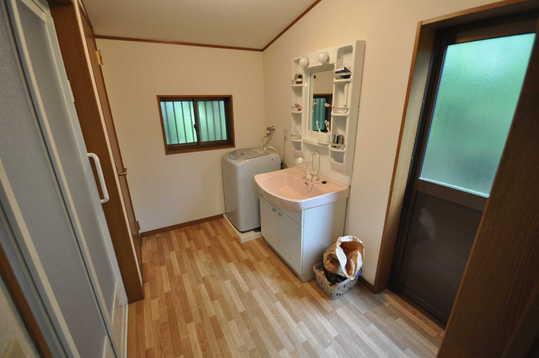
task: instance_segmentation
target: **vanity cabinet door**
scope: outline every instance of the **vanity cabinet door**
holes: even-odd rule
[[[261,229],[262,235],[268,244],[274,248],[275,248],[276,244],[277,232],[278,224],[276,216],[272,211],[272,207],[264,199],[260,199]]]
[[[298,275],[302,276],[301,265],[301,233],[299,224],[276,208],[275,215],[277,215],[278,229],[278,241],[277,239],[278,246],[276,249],[280,255]]]
[[[285,214],[278,208],[273,207],[265,200],[261,198],[260,203],[261,214],[262,234],[265,239],[268,243],[279,255],[296,273],[301,274],[301,236],[300,225]]]

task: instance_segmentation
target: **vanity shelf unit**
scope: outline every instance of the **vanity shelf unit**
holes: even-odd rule
[[[294,58],[292,62],[292,79],[299,75],[303,78],[302,84],[298,85],[291,81],[292,105],[299,104],[304,108],[300,113],[292,113],[290,123],[291,142],[295,150],[302,150],[304,145],[314,146],[317,150],[322,148],[327,151],[331,169],[348,176],[351,174],[358,119],[359,103],[365,47],[365,41],[355,41],[355,42],[341,46],[321,50],[306,56]],[[328,133],[312,131],[311,126],[313,85],[312,74],[333,69],[332,92],[332,106],[330,126]],[[344,140],[344,145],[334,148],[330,140],[337,135],[342,136]],[[301,137],[301,141],[296,140]],[[296,138],[295,142],[292,137]]]
[[[291,113],[290,134],[289,139],[292,145],[295,150],[301,150],[303,142],[302,138],[303,134],[303,130],[302,125],[305,110],[293,110],[295,105],[300,105],[304,109],[305,108],[305,96],[304,94],[306,86],[305,80],[301,83],[296,83],[294,76],[298,74],[305,76],[305,74],[299,62],[301,58],[295,58],[293,61],[293,75],[289,85],[292,93],[291,104]]]

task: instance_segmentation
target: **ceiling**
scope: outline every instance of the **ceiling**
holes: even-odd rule
[[[261,49],[313,4],[318,2],[311,0],[123,0],[84,0],[85,5],[96,35],[100,35],[150,39],[165,41],[177,41],[216,45],[242,47]]]

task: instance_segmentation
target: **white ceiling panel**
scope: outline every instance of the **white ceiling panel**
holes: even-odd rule
[[[131,37],[169,41],[180,41],[229,46],[260,48],[264,46],[312,4],[314,0],[83,0],[96,34],[101,35]]]

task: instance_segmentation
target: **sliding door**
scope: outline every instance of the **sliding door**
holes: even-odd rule
[[[126,310],[126,297],[101,205],[106,199],[106,187],[101,180],[101,198],[98,192],[73,106],[73,101],[62,64],[51,16],[46,3],[29,0],[8,0],[2,3],[2,34],[2,105],[11,112],[2,120],[0,150],[0,183],[3,194],[2,207],[11,219],[9,223],[19,233],[14,235],[18,247],[28,266],[33,267],[33,279],[40,284],[41,294],[58,332],[62,332],[63,346],[68,356],[95,357],[121,355],[122,335],[113,333],[113,326],[125,327],[125,319],[117,315]],[[98,158],[91,156],[99,168]]]
[[[108,188],[109,200],[102,205],[129,301],[133,302],[143,298],[142,267],[139,260],[140,246],[137,223],[131,203],[127,182],[127,169],[124,168],[105,91],[98,58],[90,25],[84,15],[83,6],[76,1],[63,3],[56,2],[50,7],[66,71],[73,93],[79,123],[86,148],[100,158],[103,173],[104,185]],[[102,186],[97,179],[98,189]]]

